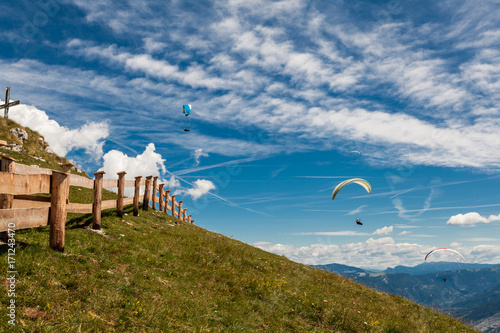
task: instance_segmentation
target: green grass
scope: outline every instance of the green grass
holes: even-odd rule
[[[48,227],[20,231],[16,232],[16,269],[19,273],[16,287],[17,323],[15,328],[20,332],[283,332],[474,332],[474,330],[451,318],[397,297],[377,292],[340,276],[293,262],[281,256],[268,253],[243,243],[186,223],[175,224],[171,216],[151,210],[132,217],[131,206],[127,206],[123,220],[117,217],[114,210],[103,211],[102,224],[105,236],[84,228],[92,223],[91,215],[70,214],[67,225],[65,253],[51,251],[48,246]],[[4,305],[0,310],[0,328],[9,329]],[[0,245],[0,261],[7,265],[7,245]],[[0,294],[1,304],[8,304],[7,291]]]

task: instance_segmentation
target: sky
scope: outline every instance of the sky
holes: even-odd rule
[[[371,269],[422,264],[426,253],[437,247],[457,249],[471,263],[500,263],[500,25],[498,1],[454,1],[230,0],[220,1],[188,0],[38,0],[0,1],[0,87],[11,87],[11,100],[21,100],[21,105],[10,108],[9,118],[42,134],[55,152],[90,174],[102,169],[108,178],[116,178],[116,172],[127,171],[127,177],[155,175],[183,201],[196,225],[305,264],[342,264]],[[331,201],[331,193],[337,184],[352,177],[364,178],[373,186],[370,193],[355,183],[347,186]],[[459,261],[460,257],[444,251],[434,254],[429,261]],[[183,104],[190,104],[193,110],[187,118],[182,111]]]

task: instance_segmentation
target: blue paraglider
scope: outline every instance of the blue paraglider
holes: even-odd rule
[[[187,115],[188,117],[191,111],[191,105],[183,105],[183,112],[187,118]],[[184,128],[184,132],[189,132],[190,130],[186,128]]]

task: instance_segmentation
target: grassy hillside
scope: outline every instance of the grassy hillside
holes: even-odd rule
[[[91,223],[90,215],[74,215],[68,220],[65,253],[52,252],[48,247],[48,227],[16,232],[16,268],[19,273],[16,290],[18,329],[28,332],[252,332],[260,331],[277,332],[472,332],[473,330],[453,319],[397,297],[376,292],[337,275],[296,263],[193,225],[175,224],[168,215],[150,210],[134,217],[129,206],[123,219],[117,218],[112,210],[106,211],[102,220],[105,236],[84,228]],[[0,262],[7,263],[7,246],[0,247]],[[6,292],[0,294],[1,304],[8,304],[9,300]],[[6,307],[1,307],[0,318],[7,318]],[[8,328],[7,319],[2,319],[0,327]]]
[[[29,165],[37,165],[43,168],[47,168],[55,170],[61,170],[60,164],[69,162],[68,160],[46,150],[48,146],[43,137],[39,133],[21,125],[11,120],[0,117],[0,140],[7,141],[8,144],[15,144],[22,145],[22,150],[18,152],[10,150],[0,146],[0,154],[4,154],[16,159],[17,163]],[[28,139],[24,142],[8,131],[16,128],[24,129],[28,134]],[[72,169],[72,173],[83,175],[85,174]]]
[[[69,214],[67,223],[65,253],[51,251],[48,246],[48,226],[15,232],[16,248],[15,258],[16,272],[16,327],[8,325],[7,308],[11,298],[6,290],[9,283],[6,278],[8,245],[0,245],[0,261],[5,269],[0,279],[5,288],[0,295],[0,331],[21,332],[367,332],[476,332],[452,318],[391,295],[383,294],[326,271],[292,262],[284,257],[268,253],[243,243],[186,223],[178,223],[168,215],[150,210],[134,217],[128,205],[123,218],[117,218],[114,210],[103,211],[102,220],[103,234],[88,229],[92,221],[91,215]],[[91,201],[91,197],[75,189],[73,199],[82,202]]]

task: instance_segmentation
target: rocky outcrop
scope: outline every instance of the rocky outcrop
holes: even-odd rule
[[[28,134],[24,129],[18,128],[12,128],[14,129],[10,129],[9,132],[19,139],[21,140],[21,142],[27,141],[29,139],[29,135]]]

